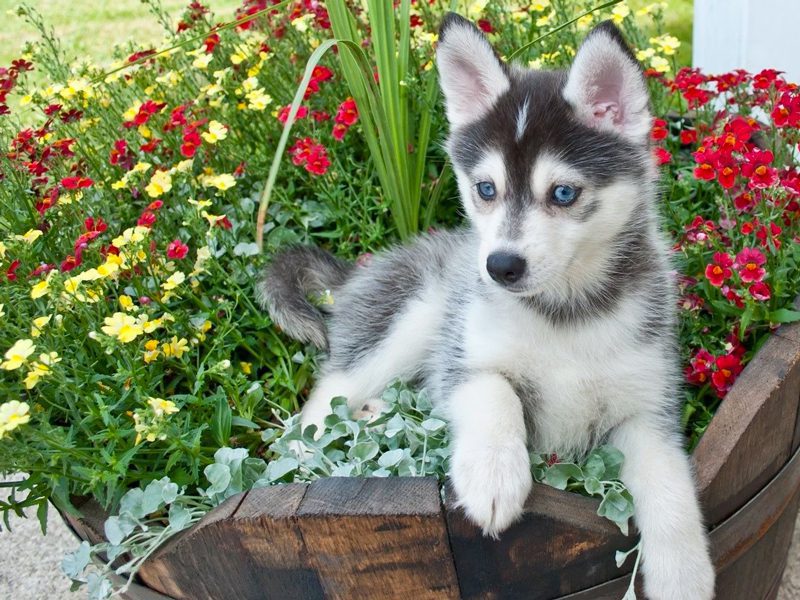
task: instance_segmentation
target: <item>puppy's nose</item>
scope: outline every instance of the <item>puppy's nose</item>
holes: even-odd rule
[[[518,255],[504,252],[496,252],[488,255],[486,268],[492,279],[497,282],[503,285],[509,285],[519,280],[523,277],[526,269],[526,263],[525,259]]]

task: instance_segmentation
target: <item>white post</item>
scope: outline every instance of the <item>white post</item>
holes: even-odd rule
[[[800,0],[694,0],[693,50],[693,64],[710,74],[716,74],[742,67],[751,72],[757,72],[765,68],[773,68],[785,72],[784,76],[788,81],[800,83]]]

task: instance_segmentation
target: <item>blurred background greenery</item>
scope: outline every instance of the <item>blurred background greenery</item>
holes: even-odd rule
[[[88,59],[98,64],[108,64],[114,46],[132,40],[142,46],[162,44],[165,32],[150,12],[150,7],[141,0],[88,1],[74,0],[28,0],[28,4],[36,8],[53,27],[64,49],[71,58],[78,57]],[[37,32],[15,15],[15,8],[20,4],[19,0],[0,0],[0,13],[5,17],[5,25],[0,31],[0,66],[7,65],[19,55],[24,44],[39,38]],[[688,64],[691,59],[691,48],[693,0],[665,0],[668,7],[665,12],[666,30],[683,42],[678,54],[680,64]],[[241,0],[208,0],[203,3],[210,7],[220,21],[230,21],[236,7],[241,6]],[[188,4],[189,0],[162,0],[163,9],[176,20]],[[634,10],[652,4],[654,0],[629,0],[628,5]]]

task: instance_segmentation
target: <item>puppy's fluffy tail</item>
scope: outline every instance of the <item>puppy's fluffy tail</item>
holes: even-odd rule
[[[288,335],[300,341],[311,343],[322,349],[328,348],[327,329],[325,324],[323,310],[309,301],[309,294],[323,293],[327,290],[331,291],[345,283],[353,267],[352,265],[319,248],[311,246],[294,246],[278,253],[267,268],[264,276],[257,287],[257,298],[263,307],[267,309],[272,320]]]

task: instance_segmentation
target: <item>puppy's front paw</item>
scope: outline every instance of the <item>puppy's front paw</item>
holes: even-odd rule
[[[715,572],[704,540],[699,540],[690,546],[684,543],[672,548],[650,546],[642,556],[643,564],[644,586],[647,597],[653,600],[710,600],[714,599]]]
[[[483,530],[484,535],[498,538],[500,533],[521,517],[524,503],[530,492],[532,484],[529,456],[525,443],[512,441],[499,444],[476,445],[471,447],[455,447],[450,475],[457,497],[457,505],[463,509],[468,517]]]
[[[354,419],[371,421],[377,418],[388,409],[388,404],[380,398],[373,398],[360,404],[359,408],[353,410],[352,415]]]

